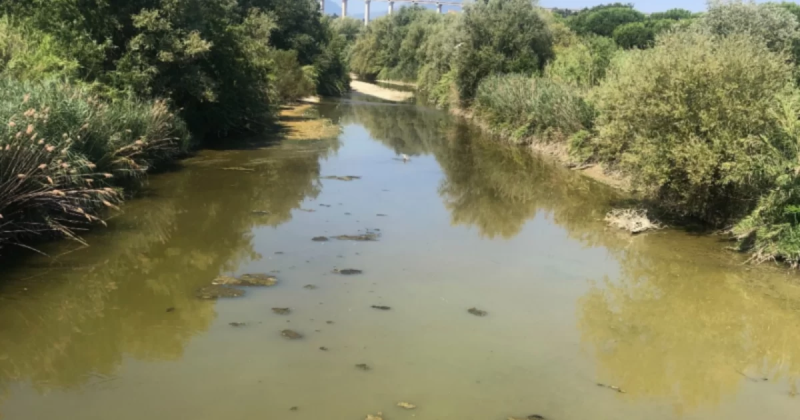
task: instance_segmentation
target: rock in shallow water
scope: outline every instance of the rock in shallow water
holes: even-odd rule
[[[200,288],[196,292],[196,297],[200,299],[213,300],[220,298],[234,298],[243,296],[246,293],[242,290],[222,285],[211,285]]]

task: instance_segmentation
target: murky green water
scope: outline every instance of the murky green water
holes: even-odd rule
[[[0,286],[0,416],[4,419],[194,419],[359,419],[382,410],[386,419],[497,419],[538,414],[554,419],[795,419],[800,411],[800,396],[794,398],[800,369],[800,277],[776,267],[747,267],[717,239],[667,230],[635,237],[605,228],[601,217],[619,196],[589,180],[526,155],[499,148],[440,113],[422,108],[347,101],[320,105],[320,112],[344,128],[338,141],[292,142],[269,148],[205,152],[183,163],[181,170],[152,177],[150,188],[105,228],[86,235],[90,248],[60,242],[44,249],[58,258],[31,257],[3,270]],[[245,298],[212,302],[195,299],[194,291],[219,275],[273,271],[281,282],[275,287],[249,290]],[[311,242],[313,236],[357,233],[368,228],[381,230],[379,242]],[[363,275],[346,277],[330,273],[335,267],[363,269]],[[348,182],[320,178],[329,175],[357,175],[363,178]],[[280,337],[286,327],[306,336],[294,341]],[[473,305],[490,313],[484,318],[466,313]],[[291,307],[291,315],[274,315],[271,307]],[[408,412],[394,405],[403,400],[419,406]],[[389,312],[372,309],[371,305],[391,305]],[[373,367],[367,372],[354,367],[361,362]],[[253,171],[225,171],[225,167],[244,167]],[[411,156],[408,163],[396,159],[401,152]],[[596,383],[622,388],[624,394]]]

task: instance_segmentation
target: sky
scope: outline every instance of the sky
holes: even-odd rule
[[[705,10],[706,0],[671,0],[667,1],[653,0],[640,0],[636,1],[616,0],[608,0],[604,1],[592,0],[539,0],[541,5],[545,7],[571,8],[578,9],[586,7],[618,1],[623,3],[632,2],[637,10],[647,13],[662,11],[674,8],[681,8],[696,12]],[[364,4],[364,0],[348,0],[348,16],[357,17],[363,17],[365,8]],[[371,5],[371,17],[377,17],[386,13],[388,9],[388,3],[383,0],[372,0]],[[341,0],[325,0],[325,13],[341,15]],[[407,3],[395,3],[395,10],[402,5]],[[445,5],[443,11],[451,9]],[[462,1],[460,0],[445,0],[448,1]],[[460,10],[456,7],[451,8],[455,10]],[[436,6],[428,6],[432,9]]]

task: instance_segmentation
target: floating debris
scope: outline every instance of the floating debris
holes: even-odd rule
[[[356,269],[335,269],[332,271],[334,274],[349,275],[353,275],[362,274],[363,272],[362,270]]]
[[[319,242],[324,242],[329,241],[329,238],[323,236],[312,237],[312,241]]]
[[[615,391],[619,393],[626,393],[626,391],[617,386],[612,385],[608,385],[600,383],[597,383],[597,386],[604,387]]]
[[[242,327],[247,325],[247,323],[245,322],[230,322],[229,325],[233,327]]]
[[[289,339],[294,340],[303,338],[303,335],[297,332],[290,329],[286,329],[282,331],[281,330],[281,335]]]
[[[469,309],[468,308],[468,312],[476,316],[483,317],[489,314],[488,313],[488,312],[473,307]]]
[[[367,233],[354,235],[341,235],[335,236],[332,238],[339,240],[364,241],[377,241],[379,237],[376,233],[368,232]]]
[[[267,287],[275,285],[277,281],[276,277],[266,274],[259,273],[255,274],[245,274],[237,278],[229,276],[219,276],[212,281],[212,285],[241,286],[254,286]]]
[[[222,168],[222,170],[229,171],[240,171],[253,172],[256,170],[252,168],[236,167],[224,167],[226,168]]]
[[[166,312],[169,313],[173,312],[177,309],[174,307],[170,307],[166,309]]]
[[[360,363],[362,364],[356,364],[355,367],[363,371],[367,371],[371,370],[371,367],[368,365],[364,363]]]
[[[662,227],[659,223],[651,221],[648,217],[647,210],[641,209],[614,209],[607,213],[604,219],[611,226],[621,229],[626,230],[632,234],[636,234],[650,230],[662,229]]]
[[[291,312],[290,308],[281,308],[275,307],[271,310],[275,313],[281,315],[285,315],[290,313]]]
[[[328,347],[323,346],[319,347],[319,350],[323,351],[327,351],[330,349],[326,348]]]
[[[350,181],[360,179],[362,178],[359,176],[353,176],[347,175],[349,176],[326,176],[321,178],[323,179],[327,179],[345,181]]]
[[[196,291],[195,296],[200,299],[213,300],[220,298],[234,298],[243,296],[246,293],[242,290],[231,287],[220,285],[211,285],[200,288]]]
[[[416,407],[417,406],[408,402],[399,402],[398,401],[397,406],[406,409],[415,409]]]
[[[372,305],[371,308],[381,310],[390,310],[391,308],[392,307],[386,306],[376,305]]]
[[[250,212],[255,215],[270,215],[271,213],[271,212],[264,210],[257,210]]]
[[[317,286],[312,284],[309,284],[304,286],[303,285],[304,289],[313,290],[318,288]]]

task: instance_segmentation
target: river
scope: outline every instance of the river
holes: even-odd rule
[[[700,419],[797,419],[800,408],[797,386],[800,366],[800,276],[776,265],[750,266],[719,237],[668,229],[636,236],[605,227],[602,215],[626,197],[587,178],[516,149],[508,149],[444,113],[412,105],[392,105],[355,98],[318,104],[317,113],[342,127],[338,139],[292,140],[266,147],[254,142],[235,150],[204,150],[172,170],[152,176],[146,190],[101,228],[83,234],[90,247],[62,241],[42,247],[51,257],[31,255],[4,266],[0,288],[0,418],[81,420],[358,419],[381,411],[385,419],[488,420],[537,414],[553,420]],[[241,299],[198,300],[194,292],[218,276],[272,272],[280,281],[275,287],[249,289]],[[379,234],[378,241],[311,241],[311,237],[363,233],[368,229]],[[345,276],[333,273],[336,268],[360,268],[362,275]],[[305,335],[297,341],[280,336],[287,327]],[[274,314],[271,307],[291,307],[289,315]],[[474,306],[489,313],[481,318],[466,311]],[[323,178],[347,175],[362,177],[348,181]],[[412,411],[395,406],[400,401],[416,404]]]

